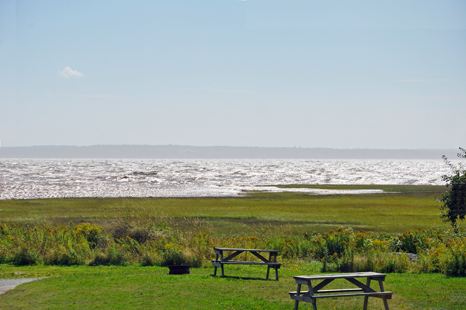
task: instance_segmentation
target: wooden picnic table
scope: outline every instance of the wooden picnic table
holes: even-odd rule
[[[275,269],[276,278],[277,282],[279,280],[278,271],[281,265],[280,263],[277,263],[278,250],[249,249],[229,248],[214,248],[216,259],[211,261],[214,267],[214,277],[217,272],[217,268],[220,267],[222,271],[222,277],[224,277],[224,265],[227,264],[259,265],[267,265],[267,272],[266,279],[270,278],[269,277],[269,272],[271,268]],[[261,261],[238,261],[230,260],[244,252],[248,252],[252,254]],[[268,253],[269,258],[268,259],[259,253]],[[225,257],[224,252],[232,252],[231,254]]]
[[[391,299],[393,294],[392,292],[386,292],[383,285],[386,275],[384,274],[372,272],[356,272],[358,273],[335,274],[331,274],[307,276],[295,276],[294,278],[297,285],[297,290],[295,291],[289,292],[291,299],[295,300],[295,310],[298,310],[299,301],[302,301],[312,303],[314,310],[317,310],[316,300],[320,298],[345,297],[358,296],[365,296],[363,309],[367,310],[368,300],[369,297],[375,297],[383,299],[385,310],[389,310],[387,299]],[[358,287],[359,288],[339,289],[323,290],[323,288],[336,279],[344,279]],[[371,281],[372,280],[378,281],[380,291],[378,292],[370,287]],[[308,291],[301,291],[301,285],[308,285]],[[366,284],[362,283],[355,278],[366,278]],[[319,283],[313,285],[312,281],[316,281],[317,280],[323,280]],[[315,295],[317,294],[324,294],[322,295]]]

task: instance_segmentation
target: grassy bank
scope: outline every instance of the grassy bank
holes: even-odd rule
[[[316,273],[321,267],[315,264],[286,265],[280,271],[280,281],[265,280],[265,268],[253,266],[229,266],[226,270],[227,278],[213,277],[213,268],[194,268],[190,275],[174,276],[168,274],[168,269],[161,267],[6,267],[0,266],[0,278],[25,277],[49,277],[43,280],[22,285],[14,290],[0,296],[1,309],[150,309],[291,309],[294,305],[287,292],[297,288],[291,276]],[[391,309],[464,309],[466,294],[466,282],[464,278],[453,278],[435,274],[388,274],[385,283],[385,288],[394,292],[393,299],[388,302]],[[361,309],[363,302],[362,297],[344,298],[319,300],[319,309]],[[382,301],[373,298],[369,304],[369,309],[382,309]],[[313,309],[307,304],[303,303],[299,309]],[[333,286],[340,288],[349,286],[341,284]]]
[[[105,227],[113,225],[122,218],[169,218],[172,225],[181,229],[192,226],[193,219],[200,219],[213,230],[215,234],[240,234],[247,235],[256,234],[262,225],[268,225],[278,233],[285,235],[296,234],[300,235],[305,232],[324,232],[341,227],[351,227],[356,230],[363,230],[400,233],[409,229],[438,227],[449,228],[447,224],[441,222],[439,215],[439,203],[434,200],[446,191],[445,186],[415,186],[359,185],[351,186],[327,185],[303,186],[296,185],[295,187],[307,187],[337,189],[383,189],[386,194],[338,195],[318,196],[301,193],[249,193],[243,197],[233,198],[131,198],[115,199],[93,198],[71,199],[15,200],[0,200],[0,213],[2,223],[45,223],[67,224],[71,221],[76,224],[87,222]]]

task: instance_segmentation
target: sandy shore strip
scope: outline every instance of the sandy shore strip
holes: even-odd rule
[[[42,279],[40,278],[25,278],[23,279],[0,279],[0,295],[5,293],[10,290],[14,289],[18,285],[34,281]]]

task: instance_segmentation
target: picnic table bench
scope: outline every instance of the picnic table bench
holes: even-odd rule
[[[306,276],[295,276],[294,278],[297,285],[297,290],[289,292],[291,299],[295,300],[295,310],[298,310],[299,301],[302,301],[312,303],[314,310],[317,310],[316,300],[320,298],[342,297],[365,296],[363,309],[367,310],[368,300],[369,297],[375,297],[383,299],[385,310],[389,310],[387,299],[391,299],[393,294],[392,292],[386,292],[384,289],[383,282],[385,279],[385,274],[370,272],[359,272],[357,273],[337,274],[333,274]],[[341,289],[323,290],[324,287],[336,279],[344,279],[358,287],[358,288]],[[378,281],[380,290],[379,293],[370,287],[371,280]],[[301,285],[308,285],[308,291],[301,291]],[[366,278],[366,284],[362,283],[355,278]],[[316,285],[311,282],[315,280],[324,280]],[[323,295],[315,295],[317,294],[325,294]],[[329,294],[331,293],[338,293],[336,294]]]
[[[220,267],[222,272],[222,277],[224,277],[224,265],[229,264],[257,265],[267,265],[267,272],[266,279],[270,278],[269,277],[269,272],[271,268],[275,269],[276,278],[277,282],[279,280],[278,271],[281,265],[280,263],[277,263],[278,250],[247,249],[229,248],[214,248],[216,259],[211,261],[214,267],[214,277],[217,272],[217,268]],[[236,261],[230,260],[244,252],[248,252],[252,254],[261,261]],[[260,253],[268,253],[269,257],[268,259],[261,255]],[[224,256],[224,252],[234,252],[225,257]]]

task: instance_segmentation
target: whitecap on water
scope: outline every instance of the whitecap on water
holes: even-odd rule
[[[312,189],[284,189],[270,186],[274,185],[305,184],[381,184],[445,185],[440,177],[448,172],[448,167],[440,160],[150,160],[122,160],[42,159],[2,159],[0,173],[0,199],[23,199],[65,197],[203,197],[236,196],[248,190],[287,191],[299,191],[314,194],[343,194],[376,193],[378,190],[354,190],[348,191]]]

